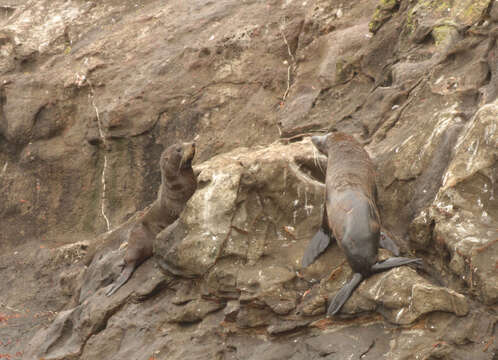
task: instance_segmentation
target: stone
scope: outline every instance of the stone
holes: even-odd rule
[[[352,314],[364,311],[371,311],[375,309],[379,312],[389,321],[396,324],[408,324],[412,323],[423,315],[436,311],[444,311],[451,312],[458,316],[465,316],[469,311],[469,304],[464,296],[450,289],[433,285],[421,277],[410,267],[404,266],[373,276],[362,282],[345,305],[342,312]]]
[[[497,5],[492,0],[433,1],[361,0],[341,3],[327,0],[178,2],[5,0],[0,7],[0,202],[0,336],[3,356],[39,359],[94,359],[103,357],[149,359],[347,358],[378,359],[428,358],[493,360],[497,351],[494,307],[497,298],[496,279],[496,99],[498,94]],[[406,267],[369,277],[356,289],[340,316],[323,320],[327,302],[352,275],[341,251],[334,242],[309,268],[302,269],[299,262],[306,246],[321,223],[325,163],[308,140],[310,135],[331,130],[346,131],[364,143],[378,170],[378,204],[384,226],[400,246],[403,256],[423,257],[423,273]],[[160,153],[173,142],[195,140],[197,145],[194,166],[200,180],[199,192],[179,221],[156,239],[156,256],[139,267],[127,284],[110,299],[101,294],[118,272],[125,244],[121,244],[126,227],[157,195]]]
[[[302,320],[296,321],[288,320],[290,321],[285,321],[270,325],[267,329],[268,334],[273,335],[277,335],[297,330],[298,329],[308,326],[311,322],[311,320]]]
[[[172,305],[169,307],[168,316],[170,322],[179,323],[191,323],[200,321],[207,316],[206,315],[210,313],[218,310],[224,307],[226,303],[220,302],[210,301],[202,299],[195,299],[183,305]]]
[[[238,327],[243,328],[254,328],[269,325],[272,320],[272,313],[269,309],[265,308],[259,308],[247,306],[241,306],[241,307],[237,314],[236,319],[236,323]]]

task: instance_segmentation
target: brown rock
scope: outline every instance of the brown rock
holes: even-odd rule
[[[168,317],[170,322],[179,323],[189,323],[201,321],[206,315],[210,313],[218,310],[224,307],[226,303],[220,302],[210,301],[201,299],[197,299],[191,301],[184,305],[176,306],[178,305],[170,305],[168,312]]]

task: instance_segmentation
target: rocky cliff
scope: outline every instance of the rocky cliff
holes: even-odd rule
[[[104,0],[3,0],[0,4],[0,220],[0,358],[19,359],[382,359],[497,359],[496,329],[498,294],[498,54],[498,2],[494,0],[362,0],[351,2],[332,0],[222,0],[214,1]],[[424,258],[422,269],[403,267],[373,276],[360,285],[337,318],[324,318],[326,300],[346,282],[352,272],[335,244],[307,270],[298,265],[306,245],[321,223],[325,162],[309,142],[309,135],[330,130],[345,131],[364,143],[378,170],[379,206],[384,226],[407,255]],[[199,186],[178,221],[155,239],[154,256],[139,267],[129,282],[112,297],[104,296],[106,287],[116,278],[126,245],[126,231],[139,213],[156,198],[160,180],[158,161],[161,151],[174,142],[195,140],[198,146],[194,164]],[[170,272],[158,265],[167,260]]]

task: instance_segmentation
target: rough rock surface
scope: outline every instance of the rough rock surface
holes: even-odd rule
[[[498,164],[498,2],[493,0],[363,0],[352,2],[333,0],[206,1],[112,0],[4,0],[0,5],[0,185],[3,195],[0,202],[0,358],[24,359],[348,359],[495,359],[498,288]],[[408,255],[424,258],[423,269],[403,267],[369,277],[359,286],[336,319],[324,319],[325,303],[350,277],[350,269],[335,244],[307,270],[298,265],[305,246],[320,224],[325,162],[313,149],[306,133],[333,129],[346,131],[364,142],[378,169],[379,206],[385,227]],[[103,294],[116,274],[124,247],[119,242],[131,219],[155,198],[160,179],[157,161],[162,150],[178,139],[197,140],[195,163],[200,185],[178,221],[155,240],[155,256],[139,267],[127,284],[110,299]]]

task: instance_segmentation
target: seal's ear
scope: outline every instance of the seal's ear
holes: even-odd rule
[[[312,136],[311,140],[314,145],[318,150],[324,154],[327,154],[326,148],[325,143],[326,145],[327,135],[322,135],[320,136]]]

